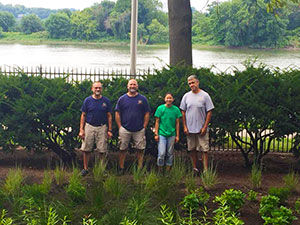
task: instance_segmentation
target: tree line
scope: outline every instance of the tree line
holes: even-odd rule
[[[198,43],[212,45],[222,45],[232,47],[238,47],[243,46],[259,48],[272,47],[299,46],[300,13],[299,6],[295,3],[289,2],[286,7],[278,9],[271,14],[268,10],[267,3],[262,0],[249,0],[247,1],[237,0],[220,3],[212,2],[209,7],[207,12],[200,12],[194,9],[192,15],[192,37],[193,43]],[[23,6],[0,5],[0,36],[4,36],[3,32],[18,31],[27,34],[38,32],[44,32],[46,37],[54,39],[103,40],[128,40],[130,36],[130,24],[131,0],[119,0],[115,2],[105,0],[100,3],[80,11],[76,11],[71,9],[55,10],[42,9],[28,10]],[[168,14],[162,10],[162,3],[158,0],[140,0],[138,8],[139,9],[138,20],[138,41],[145,44],[160,43],[165,43],[169,42]]]

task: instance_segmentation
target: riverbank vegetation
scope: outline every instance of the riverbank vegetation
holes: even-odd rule
[[[82,41],[91,42],[128,42],[130,35],[130,1],[126,0],[119,0],[115,2],[106,0],[80,11],[69,9],[57,10],[53,11],[45,9],[41,10],[26,9],[25,7],[6,5],[0,4],[0,42],[5,43],[17,42],[34,44],[53,42],[78,42]],[[235,0],[233,1],[218,3],[212,3],[206,12],[200,12],[193,9],[192,39],[194,44],[223,46],[230,47],[269,48],[294,47],[299,47],[300,39],[299,33],[300,25],[299,21],[300,15],[299,6],[295,3],[288,3],[286,7],[279,9],[272,13],[268,12],[268,4],[261,0],[255,1],[249,1]],[[158,0],[139,0],[138,35],[138,42],[141,44],[147,44],[168,43],[168,14],[162,10],[162,3]],[[29,36],[21,36],[20,33],[25,34]]]

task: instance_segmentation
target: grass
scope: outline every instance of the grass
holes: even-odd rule
[[[291,191],[296,191],[297,188],[299,183],[299,177],[298,173],[297,173],[293,171],[289,172],[287,175],[286,174],[283,178],[285,185],[285,187],[289,189]]]
[[[211,163],[206,171],[203,171],[200,175],[201,180],[204,187],[209,190],[210,189],[212,189],[218,182],[218,177],[216,169],[217,168],[213,166],[213,163]]]
[[[17,168],[10,171],[6,179],[0,186],[0,193],[5,193],[6,190],[11,190],[10,193],[19,193],[14,196],[16,204],[8,199],[12,194],[2,197],[1,204],[2,208],[8,211],[2,211],[1,224],[104,224],[108,225],[127,224],[141,224],[146,225],[169,224],[205,224],[215,221],[212,205],[217,206],[213,202],[214,196],[209,196],[216,192],[212,190],[206,192],[200,182],[202,178],[205,182],[206,188],[212,188],[218,179],[216,168],[211,164],[208,171],[202,174],[201,178],[193,176],[187,168],[191,164],[177,158],[171,171],[164,174],[158,174],[154,168],[149,171],[145,169],[140,170],[134,167],[123,176],[117,176],[112,173],[115,168],[107,168],[105,163],[97,162],[93,172],[82,178],[79,169],[73,167],[73,171],[64,170],[60,167],[56,167],[53,171],[46,169],[41,183],[30,183],[25,180],[21,169]],[[263,193],[248,192],[248,204],[257,204],[256,199]],[[191,213],[179,203],[185,199],[195,205]],[[292,203],[296,210],[299,210],[299,201]],[[55,173],[59,178],[64,172],[65,181],[56,178]],[[52,185],[53,180],[60,185]],[[184,198],[189,195],[194,198]],[[103,177],[103,170],[107,174]]]
[[[260,169],[257,165],[253,164],[252,167],[250,176],[250,180],[252,187],[252,188],[257,189],[261,187],[261,183],[262,175],[261,167]]]

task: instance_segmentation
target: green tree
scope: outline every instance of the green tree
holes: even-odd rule
[[[97,24],[97,30],[100,32],[107,32],[107,25],[106,27],[107,20],[115,5],[115,3],[111,1],[105,0],[100,3],[101,4],[94,4],[96,5],[92,6],[93,18],[96,20]]]
[[[149,43],[164,43],[168,41],[168,31],[167,27],[166,27],[160,23],[159,22],[157,19],[153,19],[151,24],[148,26],[149,34]]]
[[[51,14],[45,22],[45,26],[47,31],[48,31],[50,37],[53,38],[65,38],[70,36],[71,26],[70,18],[69,18],[67,14],[59,12],[60,13],[52,14]]]
[[[20,27],[22,32],[26,34],[30,34],[36,32],[38,32],[44,30],[44,28],[42,22],[40,18],[34,14],[30,14],[30,15],[23,16],[20,22]]]
[[[0,11],[0,26],[4,32],[6,32],[11,31],[14,26],[16,22],[14,15],[11,13],[3,11]]]
[[[73,13],[71,16],[71,34],[73,38],[76,38],[82,40],[90,40],[94,39],[98,36],[97,27],[97,23],[93,18],[92,10],[91,8],[87,8],[82,11],[78,11]]]

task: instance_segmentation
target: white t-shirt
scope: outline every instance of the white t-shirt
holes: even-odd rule
[[[203,90],[199,90],[201,91],[197,93],[193,93],[192,91],[187,92],[183,97],[181,101],[180,108],[182,110],[186,112],[186,122],[189,133],[199,133],[202,127],[204,126],[207,112],[215,108],[212,101],[208,93]]]

